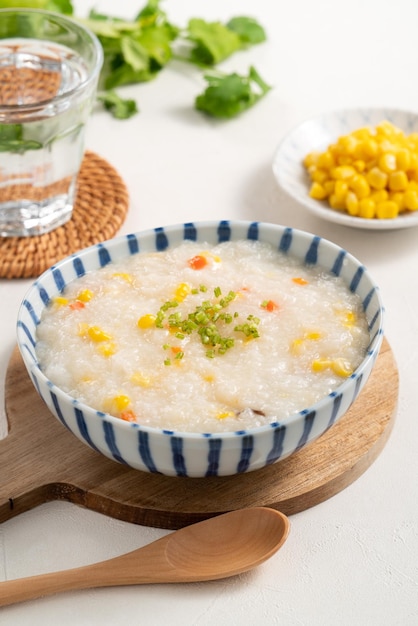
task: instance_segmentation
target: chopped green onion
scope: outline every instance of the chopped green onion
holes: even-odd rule
[[[205,354],[209,358],[214,358],[217,354],[222,355],[235,345],[234,337],[225,337],[220,334],[224,325],[230,324],[240,316],[237,311],[231,313],[224,310],[236,299],[237,293],[231,290],[227,295],[222,297],[222,289],[218,286],[213,289],[215,300],[204,300],[191,312],[184,318],[179,310],[168,314],[169,309],[177,307],[179,303],[175,300],[163,303],[156,315],[155,325],[158,329],[167,326],[175,331],[175,337],[182,340],[188,335],[197,332],[203,345],[209,347]],[[249,314],[245,323],[236,325],[233,331],[242,333],[248,338],[253,339],[259,337],[258,325],[261,319]],[[207,293],[206,285],[199,285],[199,292]],[[175,358],[182,359],[185,352],[179,351]],[[166,359],[163,364],[170,365],[172,360]],[[165,350],[169,348],[168,344],[162,345]],[[192,293],[196,294],[198,289],[193,289]]]

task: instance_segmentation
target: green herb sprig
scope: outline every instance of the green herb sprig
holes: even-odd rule
[[[164,328],[165,324],[171,329],[176,330],[175,337],[182,339],[195,333],[199,336],[201,342],[206,348],[206,357],[211,358],[224,354],[235,345],[234,336],[221,334],[224,325],[230,325],[240,316],[236,310],[233,314],[226,310],[237,297],[236,292],[231,291],[223,297],[220,287],[215,287],[213,300],[207,299],[198,304],[195,309],[184,317],[179,311],[168,312],[179,305],[177,301],[166,301],[160,308],[156,315],[155,324],[156,328]],[[244,323],[235,325],[232,330],[236,333],[242,333],[246,339],[255,339],[259,337],[258,327],[260,319],[250,314]],[[185,354],[180,351],[175,357],[181,359]],[[164,359],[167,366],[172,362],[168,359]],[[164,344],[163,350],[171,346]]]
[[[103,48],[104,62],[100,77],[98,99],[116,119],[128,119],[140,110],[134,101],[124,99],[113,91],[120,86],[151,81],[162,71],[173,58],[200,67],[209,86],[195,98],[194,108],[207,115],[222,119],[229,119],[240,114],[256,104],[271,89],[254,68],[250,69],[247,77],[235,73],[223,75],[205,73],[209,69],[213,69],[232,55],[267,40],[265,30],[253,17],[237,16],[224,23],[217,21],[211,22],[198,18],[191,18],[186,27],[181,28],[172,23],[160,5],[161,0],[149,0],[131,21],[90,10],[87,19],[77,18],[96,34]],[[40,8],[71,15],[75,12],[71,0],[0,0],[0,8],[17,7]]]
[[[223,75],[219,73],[208,73],[204,75],[209,85],[203,93],[197,97],[195,103],[196,109],[203,111],[214,117],[228,119],[232,118],[250,108],[267,93],[271,88],[260,76],[254,67],[250,67],[248,77],[234,73],[227,75]]]

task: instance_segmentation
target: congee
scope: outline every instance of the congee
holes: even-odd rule
[[[96,409],[126,420],[153,427],[186,432],[214,432],[247,429],[278,421],[315,403],[335,389],[356,369],[364,357],[370,340],[367,322],[358,295],[352,293],[341,279],[316,266],[306,266],[263,242],[242,240],[211,245],[187,241],[163,252],[141,253],[91,272],[72,282],[45,310],[37,330],[37,354],[44,374],[54,383],[72,396]]]

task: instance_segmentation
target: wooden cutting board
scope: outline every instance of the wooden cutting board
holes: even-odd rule
[[[79,441],[54,418],[37,394],[27,374],[17,348],[12,355],[7,371],[5,393],[9,433],[0,443],[0,522],[48,501],[65,500],[125,521],[160,528],[175,529],[227,511],[254,506],[269,506],[290,515],[316,505],[333,496],[356,480],[376,459],[388,439],[395,417],[399,386],[398,371],[390,346],[385,340],[369,381],[350,411],[320,439],[281,462],[253,472],[229,477],[192,478],[160,476],[130,469],[106,458]]]

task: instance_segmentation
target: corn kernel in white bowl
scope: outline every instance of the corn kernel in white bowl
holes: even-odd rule
[[[302,123],[288,134],[280,143],[273,160],[273,173],[280,187],[306,210],[317,217],[346,226],[363,229],[382,230],[402,229],[418,226],[418,211],[411,211],[390,219],[364,218],[350,215],[343,211],[332,209],[326,201],[320,201],[310,197],[309,192],[311,182],[303,162],[307,154],[316,151],[322,152],[340,137],[363,127],[374,127],[384,121],[389,121],[407,135],[418,132],[418,113],[388,108],[358,108],[360,109],[339,110],[326,113]]]

